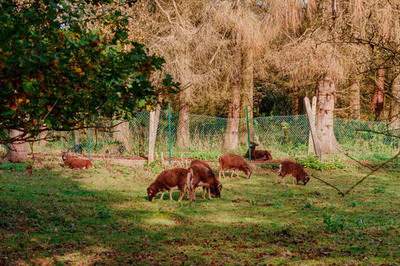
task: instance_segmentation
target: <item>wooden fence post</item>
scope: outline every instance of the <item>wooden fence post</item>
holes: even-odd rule
[[[321,159],[321,155],[320,144],[317,136],[315,122],[315,112],[313,115],[313,111],[311,106],[310,101],[308,97],[305,97],[304,100],[305,105],[308,119],[309,124],[310,128],[310,132],[312,140],[312,142],[315,154]]]
[[[148,163],[154,161],[155,157],[155,148],[157,132],[159,121],[161,107],[158,104],[155,110],[150,112],[149,130],[148,155]]]
[[[309,118],[310,125],[311,124],[315,126],[316,112],[316,106],[317,100],[316,96],[314,96],[312,97],[311,108],[311,118]],[[311,130],[309,134],[308,149],[308,154],[314,154],[316,155],[313,143],[313,139],[312,137]]]

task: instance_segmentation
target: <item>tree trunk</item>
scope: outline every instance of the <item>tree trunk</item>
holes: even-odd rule
[[[240,89],[239,82],[237,81],[232,84],[232,96],[231,101],[229,105],[229,111],[228,115],[227,126],[224,138],[223,147],[224,150],[234,150],[238,148],[239,140],[239,128],[240,106]]]
[[[148,161],[149,163],[155,160],[155,148],[157,133],[158,126],[159,122],[160,112],[161,108],[158,104],[155,111],[150,112],[149,134]]]
[[[384,93],[385,73],[385,69],[379,69],[378,72],[378,76],[376,82],[376,86],[374,94],[371,103],[371,108],[374,113],[376,121],[381,120],[381,116],[384,106]]]
[[[241,110],[240,110],[243,115],[241,120],[240,131],[240,140],[242,144],[247,143],[247,126],[245,110],[248,106],[249,114],[249,122],[250,140],[254,141],[253,113],[253,106],[254,84],[254,61],[253,52],[251,48],[246,47],[242,49],[241,58],[242,56],[241,68],[241,78],[242,76],[241,85],[241,92],[242,96],[241,103]]]
[[[7,155],[7,159],[11,162],[22,162],[28,159],[28,147],[26,142],[16,141],[11,144],[10,143],[10,148]],[[19,136],[22,132],[18,130],[14,129],[10,130],[10,137],[13,138]]]
[[[356,81],[351,85],[350,89],[350,93],[349,97],[350,103],[350,115],[352,119],[360,119],[360,87],[358,81]]]
[[[319,82],[317,94],[317,107],[316,128],[316,132],[318,140],[320,145],[321,155],[335,153],[337,149],[337,142],[334,133],[333,123],[334,115],[335,96],[336,90],[334,82],[329,78],[325,78]]]
[[[129,126],[129,122],[122,122],[114,128],[113,138],[121,143],[127,151],[130,151],[131,149],[131,135]]]
[[[308,146],[308,154],[314,154],[319,156],[318,152],[316,152],[316,149],[318,149],[318,147],[314,147],[314,138],[316,138],[315,122],[316,116],[316,109],[317,99],[315,96],[312,98],[312,102],[308,111],[307,109],[307,114],[310,127],[309,137]],[[308,103],[309,105],[309,100],[306,96],[305,101],[306,102],[308,101],[307,105]],[[314,131],[314,136],[313,134]]]
[[[391,129],[394,129],[400,132],[400,73],[394,80],[393,82],[391,92],[392,90],[392,98],[393,96],[391,107],[390,125]]]
[[[189,147],[190,143],[189,121],[189,105],[187,100],[188,94],[188,92],[186,88],[185,90],[181,92],[179,97],[180,99],[179,118],[178,123],[177,134],[177,138],[176,143],[178,148],[185,148]]]

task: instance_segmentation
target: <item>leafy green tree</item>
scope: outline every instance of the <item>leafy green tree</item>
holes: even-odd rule
[[[171,76],[163,74],[162,69],[164,59],[154,55],[150,55],[143,45],[128,40],[126,28],[128,21],[118,9],[104,8],[109,4],[116,5],[110,1],[88,1],[76,0],[62,1],[40,0],[26,1],[0,0],[0,128],[1,134],[0,143],[11,143],[17,140],[30,141],[34,140],[40,132],[45,130],[68,131],[91,127],[103,127],[102,120],[126,118],[131,113],[154,105],[160,93],[168,93],[176,91],[179,84],[173,82]],[[17,130],[21,132],[17,137],[9,137],[8,130]],[[152,80],[155,75],[160,78],[157,86]]]

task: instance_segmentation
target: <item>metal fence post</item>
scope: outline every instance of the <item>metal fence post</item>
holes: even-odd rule
[[[248,108],[250,107],[246,106],[245,109],[246,120],[247,132],[247,143],[249,154],[249,160],[251,160],[251,156],[250,143],[250,133],[249,116],[249,112]]]
[[[171,165],[172,153],[172,113],[171,106],[169,103],[168,106],[167,114],[168,120],[168,135],[167,139],[168,145],[168,152],[169,162]]]

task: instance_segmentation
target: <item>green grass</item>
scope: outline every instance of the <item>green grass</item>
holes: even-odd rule
[[[199,192],[197,202],[191,204],[187,201],[177,202],[178,192],[174,194],[175,201],[163,200],[147,201],[145,197],[146,186],[154,179],[153,167],[140,168],[114,167],[112,174],[97,164],[96,168],[85,171],[74,171],[55,166],[52,170],[38,169],[30,177],[19,171],[0,170],[0,265],[25,262],[32,264],[39,263],[84,265],[102,263],[107,265],[126,264],[144,265],[153,264],[168,265],[172,264],[203,265],[211,264],[246,265],[260,264],[265,265],[343,265],[400,264],[400,200],[399,171],[392,169],[378,173],[369,179],[352,194],[343,199],[334,191],[315,180],[311,180],[307,186],[285,186],[275,184],[275,174],[269,169],[258,169],[252,179],[223,179],[222,199],[202,200]],[[338,185],[343,189],[348,187],[365,173],[361,170],[347,168],[312,172]]]

